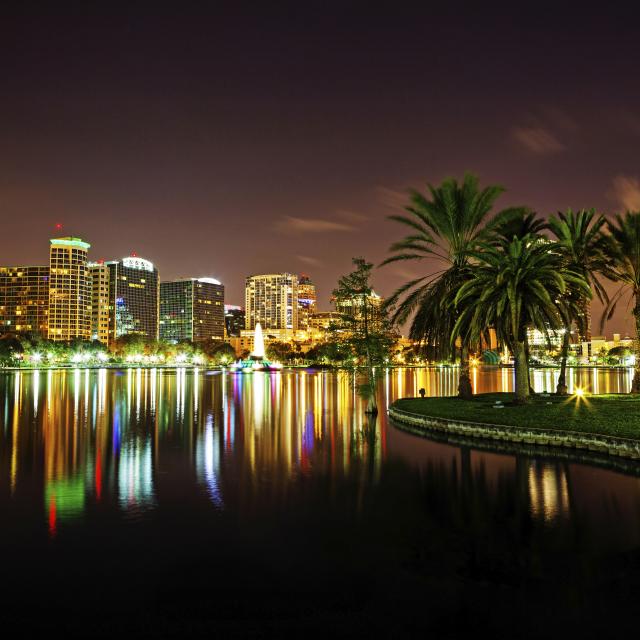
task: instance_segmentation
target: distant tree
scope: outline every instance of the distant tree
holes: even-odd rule
[[[327,364],[333,364],[338,365],[343,363],[352,356],[348,345],[343,340],[345,334],[342,334],[340,340],[332,339],[314,346],[307,352],[306,357],[309,360]]]
[[[143,336],[136,334],[127,334],[118,337],[111,342],[110,349],[113,354],[118,357],[125,357],[131,355],[144,353],[147,342]]]
[[[365,373],[365,381],[358,386],[359,395],[367,401],[367,413],[374,415],[378,413],[376,398],[377,379],[382,375],[382,369],[388,362],[394,338],[384,313],[372,306],[371,301],[373,290],[370,282],[371,272],[374,265],[359,257],[353,259],[354,271],[340,278],[337,287],[332,293],[336,301],[351,301],[351,308],[358,311],[345,318],[347,330],[342,341],[352,353]]]
[[[265,354],[268,359],[273,361],[282,362],[290,360],[295,355],[292,347],[289,343],[285,343],[280,341],[271,341],[266,344],[265,350]]]
[[[0,365],[5,366],[9,366],[15,363],[15,360],[24,350],[23,344],[17,336],[8,332],[7,334],[0,336]]]
[[[228,343],[217,340],[209,340],[199,345],[201,350],[205,355],[209,359],[216,365],[222,365],[232,363],[236,358],[235,349]]]
[[[632,350],[628,347],[620,345],[610,349],[608,352],[608,359],[611,363],[616,364],[624,363],[624,360],[632,354]]]

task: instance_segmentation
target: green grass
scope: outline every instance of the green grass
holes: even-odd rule
[[[640,397],[620,394],[560,398],[552,395],[545,397],[536,395],[528,405],[512,405],[513,393],[489,393],[476,395],[473,400],[463,400],[453,397],[407,398],[397,400],[394,404],[398,409],[429,416],[511,426],[518,428],[538,428],[562,431],[566,430],[587,433],[638,439],[640,435]],[[504,409],[497,409],[493,406],[498,399],[505,404]]]

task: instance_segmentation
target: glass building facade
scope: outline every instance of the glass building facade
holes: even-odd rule
[[[112,261],[105,263],[109,270],[109,341],[130,334],[144,336],[150,339],[159,339],[159,281],[158,272],[152,262],[136,256],[132,256],[118,261]]]
[[[199,278],[164,282],[160,283],[160,335],[161,339],[175,342],[183,340],[198,342],[209,340],[223,340],[225,326],[224,303],[224,286],[218,281],[212,278]]]
[[[49,339],[57,341],[67,341],[77,338],[89,340],[91,333],[91,278],[88,267],[87,255],[90,245],[79,238],[69,237],[50,239],[48,336]]]
[[[0,333],[12,333],[23,334],[28,333],[39,334],[46,337],[48,328],[49,266],[15,266],[13,267],[0,267]]]
[[[91,276],[92,291],[91,306],[91,340],[97,340],[106,345],[109,343],[109,322],[110,318],[109,305],[109,269],[107,265],[102,262],[96,263],[89,263],[89,269]]]
[[[316,312],[316,307],[317,297],[315,285],[307,275],[302,274],[299,279],[298,286],[298,328],[305,330],[309,327],[309,322],[310,316]]]
[[[245,293],[245,329],[250,330],[255,329],[255,324],[259,322],[263,329],[281,329],[298,330],[298,278],[296,274],[282,273],[276,274],[253,275],[246,278]]]
[[[227,336],[232,337],[238,337],[241,335],[241,331],[245,328],[245,312],[240,306],[230,305],[225,305],[225,327]]]

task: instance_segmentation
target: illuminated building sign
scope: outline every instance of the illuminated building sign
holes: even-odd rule
[[[122,263],[123,267],[152,272],[154,271],[154,267],[153,263],[147,260],[137,257],[126,257],[128,258],[123,258]]]

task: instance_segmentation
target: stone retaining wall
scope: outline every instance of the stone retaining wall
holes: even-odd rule
[[[473,437],[527,444],[562,447],[574,449],[582,449],[618,457],[640,460],[640,440],[560,430],[526,428],[473,422],[461,420],[427,416],[405,411],[391,405],[387,413],[394,421],[427,431],[443,432],[468,437]]]

